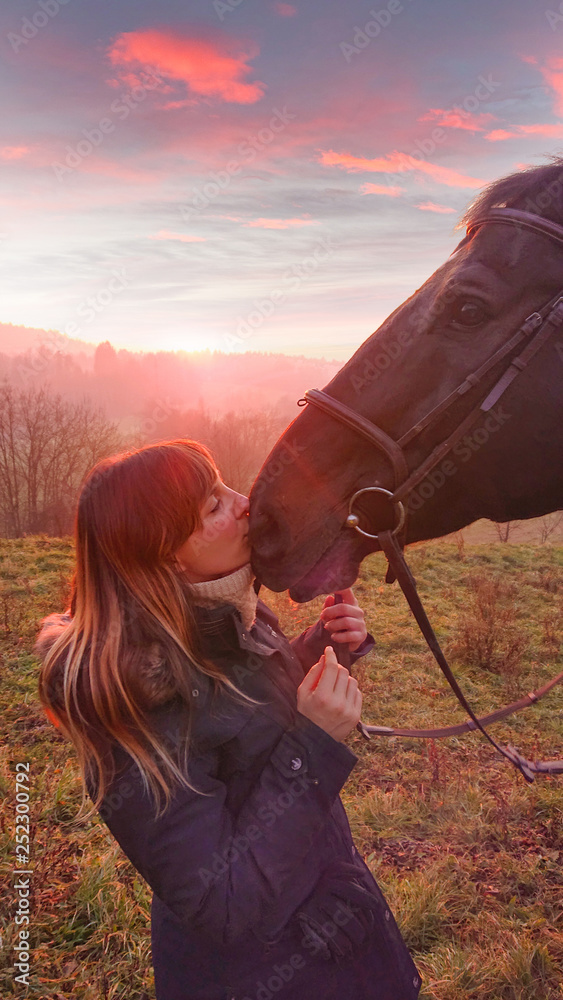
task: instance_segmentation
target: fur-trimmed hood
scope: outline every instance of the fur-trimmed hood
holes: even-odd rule
[[[126,674],[134,679],[134,693],[146,710],[157,708],[173,699],[178,692],[175,680],[159,643],[153,642],[131,646],[124,654]],[[37,655],[43,661],[57,640],[68,627],[71,621],[70,614],[53,614],[45,619],[34,648]],[[61,657],[55,664],[50,680],[52,698],[62,706],[63,675],[64,669]]]
[[[221,649],[237,647],[238,642],[235,618],[249,629],[254,622],[260,584],[255,578],[250,563],[226,577],[194,586],[183,581],[190,592],[190,599],[197,624],[202,655],[212,659]],[[162,644],[144,637],[141,630],[123,654],[123,673],[128,679],[134,697],[145,710],[156,709],[170,701],[180,692]],[[71,622],[71,614],[67,612],[63,614],[52,614],[45,619],[35,645],[36,653],[42,661]],[[63,705],[63,663],[59,659],[50,676],[51,694],[57,704]],[[197,603],[193,603],[195,593]]]

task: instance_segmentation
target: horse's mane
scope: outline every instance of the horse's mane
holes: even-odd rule
[[[504,207],[513,208],[537,214],[557,223],[563,224],[563,156],[552,155],[550,164],[533,167],[506,176],[488,185],[478,196],[465,213],[457,228],[466,227],[479,217],[486,214],[491,208]]]

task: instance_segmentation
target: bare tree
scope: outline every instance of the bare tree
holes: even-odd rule
[[[161,404],[149,402],[145,408],[139,443],[178,438],[190,438],[205,444],[211,451],[226,484],[241,493],[247,493],[272,447],[287,425],[287,416],[276,410],[229,412],[222,416],[215,418],[201,408],[182,412],[171,408],[167,411]]]
[[[559,528],[563,526],[563,511],[556,511],[538,518],[538,525],[540,537],[540,544],[545,544],[548,540]]]
[[[498,536],[499,541],[504,543],[508,542],[511,535],[518,530],[521,524],[521,521],[508,521],[503,523],[493,522]]]
[[[251,411],[253,412],[228,413],[218,421],[214,430],[212,450],[224,480],[232,488],[242,493],[248,493],[253,482],[273,445],[286,426],[287,421],[272,413]]]
[[[80,484],[88,470],[100,459],[118,450],[122,444],[116,426],[107,421],[103,413],[87,400],[77,403],[69,403],[45,388],[18,389],[6,382],[0,388],[0,534],[15,538],[27,533],[64,534],[70,530]]]

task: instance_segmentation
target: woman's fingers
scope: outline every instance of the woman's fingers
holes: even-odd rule
[[[327,646],[319,661],[322,666],[321,672],[313,688],[320,697],[329,696],[333,690],[339,665],[333,647]]]
[[[325,626],[331,635],[331,639],[332,643],[347,644],[352,652],[363,643],[367,636],[367,630],[364,622],[358,620],[346,619],[349,623],[348,627],[343,629],[339,629],[340,623]]]
[[[316,690],[319,696],[328,700],[344,703],[352,690],[354,690],[357,682],[350,675],[348,669],[338,663],[334,650],[330,646],[325,649],[325,668],[316,686]],[[350,688],[350,681],[354,682]]]
[[[335,633],[347,629],[365,629],[365,621],[364,614],[361,608],[338,606],[323,610],[320,617],[324,627],[332,636]]]
[[[350,605],[339,604],[323,608],[320,614],[321,620],[325,623],[343,617],[348,617],[356,619],[364,619],[364,614],[363,609],[356,605]]]
[[[358,720],[361,713],[362,704],[363,700],[363,696],[361,691],[357,686],[354,701],[354,708],[358,715]]]
[[[301,683],[300,688],[305,692],[315,690],[318,684],[320,677],[325,665],[325,656],[323,652],[318,662],[311,667]]]
[[[365,627],[363,620],[349,617],[332,622],[325,623],[325,629],[330,632],[331,640],[343,641],[341,636],[346,636],[355,633],[359,634]]]
[[[347,699],[350,691],[349,684],[350,680],[354,680],[350,676],[349,670],[339,664],[336,679],[333,690],[333,693],[336,698],[340,698],[343,702]]]
[[[300,712],[339,741],[344,739],[353,729],[360,717],[361,709],[361,698],[355,678],[351,677],[347,669],[338,663],[334,649],[328,645],[319,660],[310,670],[297,690],[297,705]]]
[[[336,592],[341,598],[341,603],[345,605],[347,604],[352,605],[357,605],[357,601],[352,588],[348,588]]]

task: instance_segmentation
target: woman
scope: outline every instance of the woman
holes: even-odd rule
[[[362,698],[355,681],[337,661],[332,643],[349,643],[352,662],[374,646],[352,591],[344,591],[342,605],[327,597],[320,621],[290,643],[281,633],[276,617],[257,597],[248,538],[248,499],[225,486],[207,449],[194,441],[180,440],[151,446],[103,461],[90,474],[80,495],[76,521],[76,567],[70,611],[46,618],[36,647],[43,660],[39,688],[43,708],[76,748],[85,786],[96,808],[129,859],[152,888],[152,948],[157,1000],[301,1000],[305,997],[408,1000],[417,996],[421,982],[382,894],[354,846],[339,793],[358,758],[342,742],[359,722]]]

